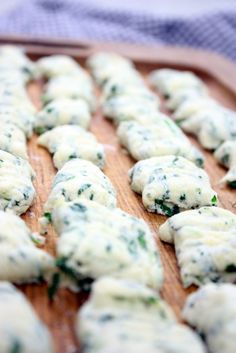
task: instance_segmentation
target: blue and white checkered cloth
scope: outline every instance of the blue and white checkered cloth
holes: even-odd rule
[[[113,41],[152,44],[169,44],[189,46],[211,50],[218,52],[236,60],[236,0],[166,0],[162,2],[155,0],[131,0],[127,1],[115,0],[8,0],[0,2],[0,34],[26,34],[41,37],[56,37],[99,40],[104,41]]]

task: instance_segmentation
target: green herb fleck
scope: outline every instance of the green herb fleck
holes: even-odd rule
[[[50,301],[52,301],[54,299],[55,295],[57,292],[60,285],[60,275],[58,272],[53,274],[51,283],[49,287],[48,288],[48,296]]]
[[[228,183],[227,183],[229,187],[234,188],[236,188],[236,180],[232,181],[228,181]]]
[[[51,223],[52,221],[51,213],[50,212],[46,212],[46,214],[45,212],[43,216],[47,219],[48,223]]]
[[[147,249],[147,246],[145,236],[145,232],[141,230],[138,230],[139,235],[138,236],[138,241],[140,245],[143,249]]]
[[[236,265],[234,264],[230,264],[226,266],[225,271],[225,272],[229,273],[233,273],[236,272]]]
[[[214,195],[211,200],[211,202],[212,206],[216,206],[217,202],[217,197],[218,196]]]
[[[166,205],[165,205],[163,200],[160,200],[156,199],[155,202],[156,206],[157,204],[158,206],[163,212],[166,216],[170,217],[177,213],[179,213],[179,211],[180,211],[178,206],[176,205],[172,206],[174,207],[169,207]]]

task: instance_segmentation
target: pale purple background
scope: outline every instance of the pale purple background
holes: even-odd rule
[[[127,0],[0,0],[0,34],[27,34],[42,37],[56,37],[118,41],[152,44],[154,43],[161,44],[165,43],[169,44],[184,45],[203,48],[216,51],[236,60],[236,0]]]

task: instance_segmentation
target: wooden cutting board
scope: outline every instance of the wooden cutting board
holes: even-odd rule
[[[209,88],[211,96],[226,106],[236,110],[236,66],[231,62],[215,54],[183,48],[169,47],[145,47],[120,44],[89,43],[74,41],[31,39],[19,37],[0,37],[0,44],[6,43],[22,45],[32,59],[51,54],[63,54],[72,55],[82,66],[88,55],[101,50],[114,51],[131,58],[136,64],[140,72],[145,76],[152,70],[156,68],[167,67],[192,70],[202,78]],[[99,108],[92,118],[91,130],[105,147],[106,153],[106,164],[105,173],[111,180],[117,191],[118,197],[118,206],[125,211],[142,218],[148,223],[156,237],[164,268],[165,279],[162,294],[163,298],[172,306],[179,319],[181,310],[187,295],[196,288],[184,290],[181,284],[175,256],[172,246],[160,242],[157,236],[158,226],[164,221],[166,217],[148,213],[144,210],[140,197],[131,191],[129,186],[127,172],[134,162],[118,144],[114,126],[104,118]],[[27,295],[41,318],[48,326],[53,335],[56,353],[80,353],[79,346],[76,342],[74,331],[74,324],[75,316],[79,308],[86,299],[86,295],[72,293],[66,290],[60,290],[53,304],[48,301],[46,285],[27,285],[18,287]],[[53,166],[50,154],[41,147],[37,147],[37,137],[33,136],[29,142],[28,146],[30,161],[37,175],[35,183],[37,196],[32,207],[23,217],[34,231],[38,231],[38,219],[42,214],[44,204],[48,196],[51,184],[56,171]],[[206,157],[206,170],[210,177],[213,188],[217,191],[222,206],[236,213],[236,192],[220,185],[219,181],[226,171],[218,165],[211,153],[203,151]],[[41,105],[40,98],[43,87],[43,82],[34,82],[29,85],[28,90],[31,98],[39,110]],[[47,235],[45,247],[51,254],[55,254],[56,235],[51,228]],[[197,141],[191,137],[192,142],[202,150]],[[168,114],[163,103],[161,110]]]

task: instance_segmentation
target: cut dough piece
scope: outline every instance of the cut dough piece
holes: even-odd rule
[[[38,75],[49,79],[53,78],[58,76],[71,74],[71,75],[75,74],[79,71],[84,71],[80,66],[72,57],[64,55],[52,55],[50,56],[42,57],[37,61],[36,66],[37,71]]]
[[[46,105],[36,116],[35,129],[37,133],[42,133],[57,126],[62,125],[69,124],[74,125],[78,125],[86,129],[88,128],[91,119],[91,115],[89,111],[88,106],[84,100],[80,99],[59,98]]]
[[[236,304],[235,300],[236,296],[236,286],[231,284],[207,284],[194,293],[189,296],[185,305],[183,312],[184,319],[191,325],[195,327],[200,333],[204,335],[210,353],[235,353],[236,322]]]
[[[222,180],[222,181],[227,183],[230,187],[235,188],[236,188],[236,141],[226,141],[215,151],[214,155],[218,161],[220,163],[224,166],[229,169],[228,173],[225,176]]]
[[[149,212],[156,212],[167,216],[171,216],[174,214],[187,209],[196,208],[203,206],[216,205],[217,201],[217,195],[211,187],[208,176],[205,171],[199,168],[195,164],[182,157],[166,156],[164,157],[154,157],[137,162],[133,168],[129,172],[131,186],[132,190],[142,195],[142,200],[145,207]]]
[[[182,281],[185,287],[195,284],[199,286],[209,282],[236,282],[236,215],[227,210],[216,207],[203,207],[197,210],[190,210],[174,216],[167,220],[159,229],[160,238],[164,241],[174,243],[176,254],[180,268]]]
[[[31,305],[23,294],[8,282],[0,282],[0,313],[1,311],[0,320],[0,349],[1,353],[50,353],[54,352],[51,336],[45,325],[40,321]]]
[[[191,353],[207,353],[198,335],[192,330],[186,326],[178,323],[171,309],[159,296],[156,292],[142,285],[129,281],[105,277],[95,282],[89,300],[83,305],[78,314],[76,324],[76,330],[77,336],[83,347],[82,352],[91,353],[109,353],[141,353],[145,352],[152,353],[188,353],[191,346]],[[101,331],[105,333],[102,336]]]
[[[162,268],[158,251],[152,234],[146,223],[142,220],[122,211],[118,208],[110,209],[95,202],[87,200],[82,200],[69,203],[54,210],[52,214],[52,220],[54,227],[59,235],[57,250],[57,263],[58,267],[71,281],[70,287],[76,290],[80,289],[89,290],[92,281],[105,275],[111,275],[117,278],[130,278],[154,288],[159,289],[162,284]],[[94,239],[97,243],[94,247]]]
[[[181,130],[171,119],[162,115],[156,122],[155,124],[151,124],[147,126],[144,126],[139,123],[134,121],[124,122],[120,124],[118,131],[118,136],[122,145],[126,148],[135,160],[141,160],[156,156],[161,156],[172,155],[184,157],[192,161],[199,166],[203,166],[204,162],[204,158],[200,151],[195,148]]]
[[[34,173],[30,165],[26,160],[16,157],[9,153],[4,151],[0,150],[0,210],[12,210],[15,214],[19,215],[25,212],[31,205],[33,201],[35,193],[35,190],[32,183],[32,179],[34,178]]]
[[[75,158],[79,158],[91,161],[100,168],[103,168],[105,163],[105,154],[103,146],[97,142],[96,138],[93,134],[86,131],[78,126],[67,125],[63,125],[55,128],[47,132],[40,136],[38,140],[38,144],[48,148],[49,151],[54,154],[53,159],[54,164],[57,169],[60,169],[65,163],[71,159]]]
[[[15,125],[10,123],[3,122],[2,123],[0,119],[0,150],[2,150],[10,153],[17,157],[20,157],[24,159],[28,159],[26,143],[26,139],[25,135],[22,130]]]
[[[170,69],[158,69],[150,73],[149,79],[152,85],[156,88],[167,98],[174,96],[178,92],[182,90],[193,89],[199,92],[207,92],[207,89],[203,81],[198,78],[195,74],[189,71],[181,71]]]
[[[82,99],[88,104],[89,108],[92,113],[96,108],[96,98],[93,91],[93,87],[89,77],[83,73],[78,74],[70,75],[59,76],[54,78],[49,81],[45,88],[45,91],[42,97],[43,102],[46,104],[56,99],[63,98],[78,99]]]
[[[204,110],[181,122],[180,123],[181,128],[187,132],[191,133],[197,136],[201,144],[204,148],[212,150],[218,148],[220,144],[221,144],[227,140],[231,140],[236,138],[236,113],[227,109],[220,107],[215,107]]]
[[[206,91],[199,91],[193,88],[185,88],[187,89],[182,89],[179,91],[178,91],[173,95],[167,99],[165,103],[169,110],[173,112],[174,111],[177,109],[183,104],[189,100],[196,99],[208,99],[209,97]]]
[[[208,97],[194,97],[196,98],[192,98],[188,99],[181,104],[178,108],[173,115],[174,120],[179,122],[180,121],[187,119],[194,115],[202,112],[209,109],[209,108],[216,109],[220,107],[218,103],[212,99]]]
[[[3,123],[13,124],[23,131],[25,135],[29,138],[32,135],[35,118],[33,114],[27,111],[27,105],[21,104],[23,105],[12,106],[11,104],[7,105],[5,104],[1,105],[1,97],[0,99],[0,121]]]
[[[114,188],[107,176],[96,166],[92,163],[88,161],[80,159],[72,159],[63,166],[56,175],[52,187],[52,189],[44,208],[47,217],[52,210],[65,203],[78,200],[83,198],[93,200],[110,208],[116,207],[116,193]]]
[[[106,117],[114,121],[114,123],[118,125],[120,123],[124,121],[134,120],[139,122],[144,125],[156,122],[157,118],[164,115],[157,110],[156,104],[153,100],[147,99],[143,97],[135,97],[124,95],[120,95],[112,98],[105,102],[103,106],[103,112]]]
[[[21,218],[13,214],[0,211],[0,221],[1,225],[0,238],[1,239],[0,244],[0,282],[5,280],[16,283],[21,283],[38,282],[44,279],[48,279],[53,270],[54,264],[53,258],[46,252],[36,247],[33,240],[34,236]]]

